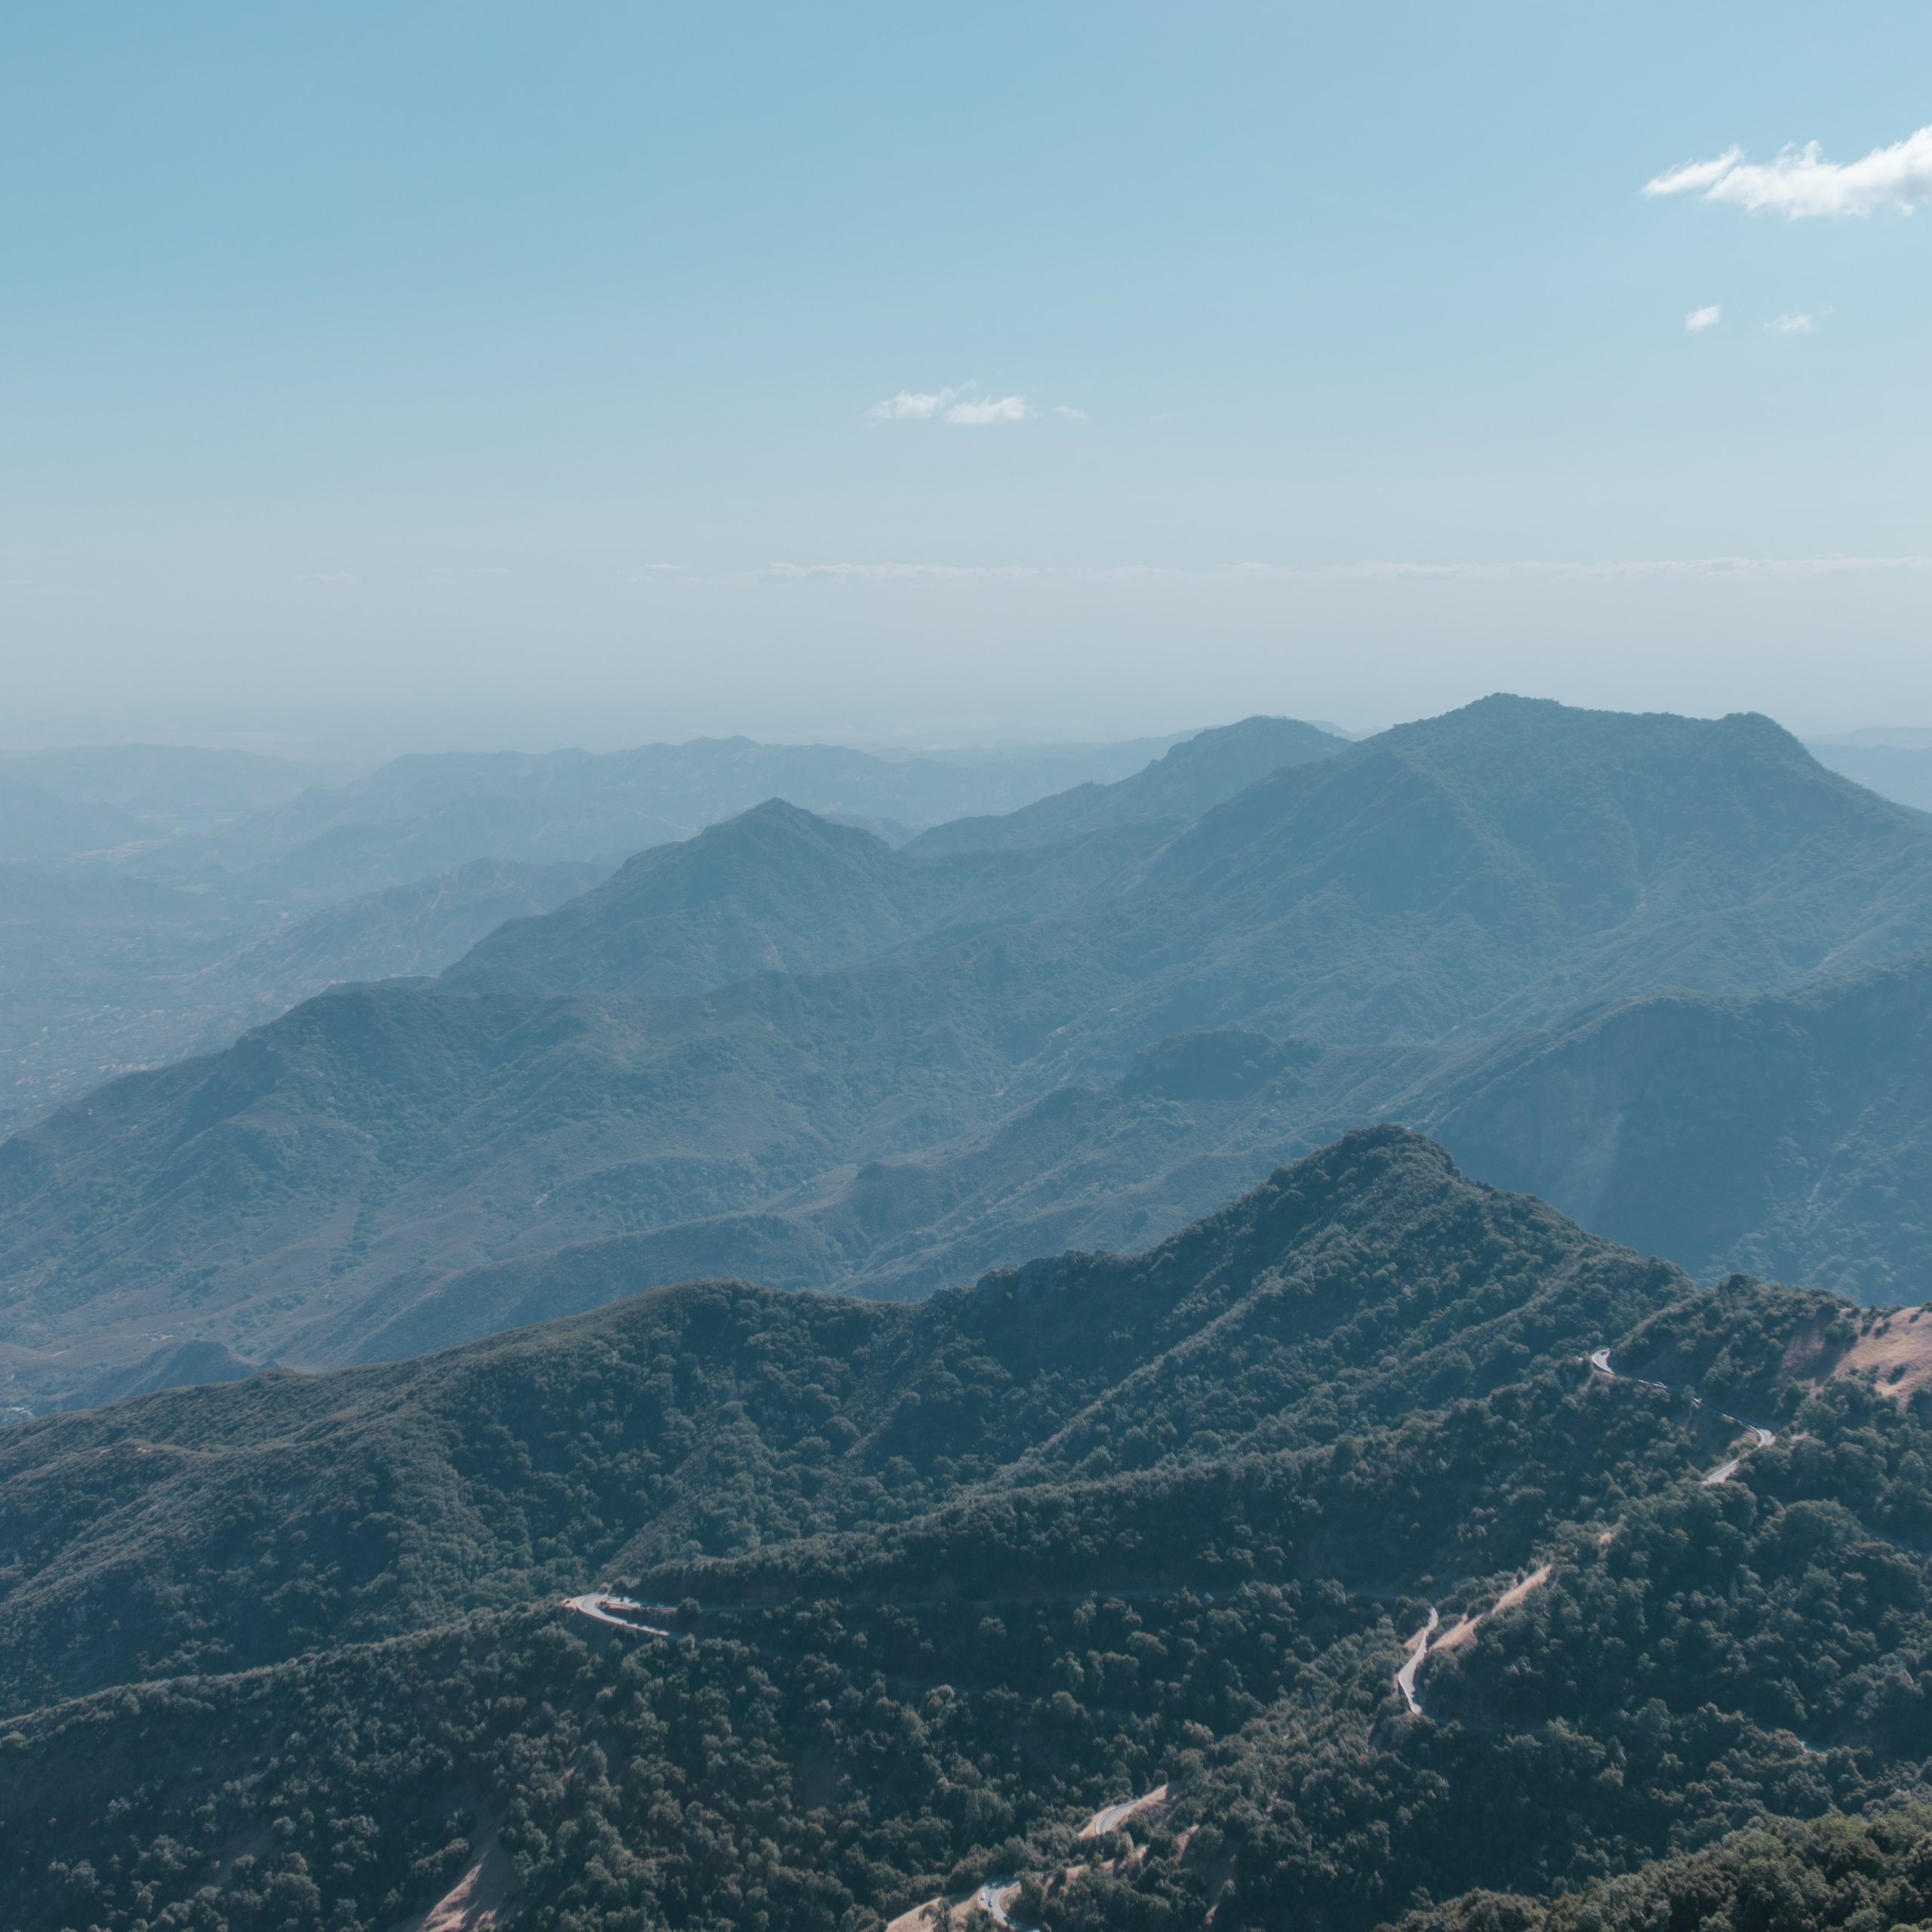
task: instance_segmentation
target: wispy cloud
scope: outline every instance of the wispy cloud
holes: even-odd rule
[[[1195,576],[1204,574],[1153,565],[1094,566],[1063,565],[974,564],[841,561],[807,563],[773,562],[755,574],[771,580],[873,581],[961,580],[1026,581],[1053,579],[1091,581]]]
[[[1708,201],[1739,205],[1752,212],[1772,211],[1790,218],[1865,216],[1889,206],[1908,213],[1932,196],[1932,126],[1927,126],[1893,145],[1875,149],[1859,160],[1841,164],[1826,160],[1817,141],[1786,149],[1770,163],[1749,163],[1735,146],[1711,160],[1688,163],[1660,174],[1644,185],[1642,192],[1651,197],[1691,193]]]
[[[1878,556],[1830,553],[1819,556],[1780,558],[1734,556],[1589,561],[1528,560],[1430,562],[1386,560],[1307,567],[1251,563],[1236,566],[1235,574],[1269,578],[1463,578],[1483,580],[1662,577],[1714,580],[1825,576],[1864,571],[1932,571],[1932,554]]]
[[[950,424],[966,426],[983,426],[1023,421],[1037,413],[1023,395],[1014,395],[999,398],[986,398],[955,402],[946,410],[945,420]]]
[[[1817,319],[1810,314],[1792,312],[1780,315],[1763,325],[1766,330],[1780,334],[1807,334],[1814,332],[1817,328]]]
[[[349,572],[309,571],[296,573],[294,581],[299,583],[343,585],[354,584],[361,580],[359,574]]]
[[[1587,560],[1535,559],[1432,561],[1386,559],[1309,565],[1247,561],[1227,566],[1106,565],[873,561],[774,562],[748,574],[774,581],[919,582],[1168,581],[1189,583],[1401,580],[1480,581],[1660,578],[1726,580],[1822,577],[1861,572],[1932,572],[1932,554],[1865,555],[1829,553],[1797,558],[1715,557]]]
[[[872,422],[941,422],[958,427],[984,427],[1023,423],[1043,417],[1081,421],[1088,420],[1084,411],[1060,404],[1044,408],[1024,394],[991,395],[983,392],[980,383],[969,382],[929,391],[903,390],[871,407],[866,414]]]
[[[1721,305],[1715,303],[1693,309],[1684,317],[1684,328],[1687,332],[1699,333],[1717,325],[1721,320]]]
[[[926,392],[903,390],[891,397],[873,405],[867,413],[871,420],[882,421],[926,421],[938,417],[959,391],[949,388],[935,392]]]

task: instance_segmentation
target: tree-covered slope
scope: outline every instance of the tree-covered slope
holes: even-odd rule
[[[1361,1932],[1440,1903],[1447,1925],[1540,1926],[1559,1892],[1660,1924],[1657,1900],[1725,1901],[1725,1832],[1907,1798],[1924,1788],[1932,1413],[1832,1371],[1861,1325],[1829,1297],[1736,1279],[1714,1291],[1584,1234],[1538,1204],[1470,1183],[1429,1143],[1389,1131],[1343,1141],[1142,1258],[1069,1256],[907,1308],[700,1284],[415,1364],[171,1394],[10,1432],[0,1500],[12,1715],[0,1721],[0,1844],[22,1932],[79,1924],[385,1931],[444,1900],[557,1932],[761,1927],[875,1932],[899,1914],[990,1882],[1015,1919],[1046,1927]],[[1909,1898],[1912,1831],[1878,1824],[1829,1883],[1848,1911]],[[647,1619],[672,1637],[594,1623],[555,1600],[596,1580],[670,1601]],[[1395,1674],[1432,1606],[1440,1619],[1408,1708]],[[1100,1808],[1149,1793],[1155,1801],[1115,1835],[1079,1835]],[[1702,1877],[1648,1866],[1711,1845]],[[65,1681],[101,1690],[27,1709]],[[1778,1432],[1755,1446],[1733,1414]]]
[[[1638,1928],[1708,1927],[1711,1932],[1759,1932],[1772,1925],[1801,1932],[1835,1932],[1854,1927],[1882,1932],[1932,1924],[1932,1806],[1921,1803],[1855,1817],[1836,1815],[1810,1822],[1776,1819],[1727,1835],[1710,1845],[1660,1860],[1629,1875],[1600,1881],[1556,1901],[1477,1891],[1404,1918],[1400,1932],[1638,1932]]]
[[[1078,1256],[1004,1273],[918,1305],[872,1303],[715,1283],[663,1289],[573,1321],[506,1335],[419,1362],[181,1391],[17,1428],[0,1437],[0,1550],[8,1552],[5,1651],[21,1684],[76,1689],[156,1669],[260,1662],[334,1635],[376,1635],[564,1584],[590,1565],[681,1560],[819,1531],[871,1530],[1005,1474],[1100,1476],[1245,1449],[1284,1450],[1485,1392],[1624,1332],[1689,1290],[1682,1275],[1595,1241],[1537,1204],[1468,1182],[1433,1145],[1392,1129],[1351,1137],[1141,1257]]]

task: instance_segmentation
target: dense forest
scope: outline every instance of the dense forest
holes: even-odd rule
[[[1049,1929],[1309,1925],[1329,1932],[1679,1922],[1680,1897],[1746,1926],[1911,1923],[1869,1913],[1915,1894],[1924,1830],[1897,1808],[1929,1799],[1932,1397],[1855,1364],[1916,1334],[1917,1321],[1737,1277],[1713,1289],[1589,1236],[1537,1203],[1472,1183],[1431,1143],[1386,1129],[1352,1137],[1142,1257],[1069,1256],[909,1307],[699,1284],[416,1363],[177,1392],[11,1432],[0,1484],[10,1717],[0,1721],[0,1847],[24,1927],[395,1929],[444,1896],[502,1900],[519,1925],[554,1928],[869,1927],[989,1884],[1014,1921]],[[613,1627],[558,1601],[597,1584],[663,1607]],[[1750,1918],[1769,1872],[1814,1917]],[[1101,1807],[1151,1795],[1119,1830],[1080,1835]],[[1407,1703],[1395,1673],[1435,1616]]]

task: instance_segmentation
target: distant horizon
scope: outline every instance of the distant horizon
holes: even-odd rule
[[[368,727],[309,734],[274,728],[89,733],[85,722],[0,738],[0,755],[135,747],[239,752],[315,766],[377,765],[407,755],[551,755],[573,751],[601,756],[646,747],[739,740],[771,746],[822,746],[882,756],[934,756],[1026,752],[1117,744],[1166,745],[1256,716],[1292,718],[1355,743],[1403,724],[1438,716],[1490,695],[1540,696],[1537,693],[1485,691],[1436,709],[1353,724],[1299,712],[1254,706],[1208,720],[1116,732],[1097,727],[948,737],[870,733],[798,732],[725,728],[628,735],[606,730],[519,740],[478,734],[460,737]],[[1763,712],[1805,744],[1932,749],[1932,727],[1900,723],[1805,726],[1766,711]],[[1700,712],[1665,706],[1587,705],[1571,708],[1714,718],[1762,708],[1741,704]]]

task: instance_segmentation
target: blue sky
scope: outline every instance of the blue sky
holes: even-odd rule
[[[1829,212],[1863,177],[1739,174],[1814,140],[1826,164],[1854,163],[1932,123],[1932,14],[1909,5],[918,6],[102,5],[8,9],[0,37],[0,612],[17,735],[377,731],[427,742],[609,743],[704,730],[930,740],[1175,728],[1263,708],[1374,724],[1505,687],[1633,708],[1767,709],[1804,728],[1932,720],[1926,358],[1932,219],[1906,152],[1864,214]],[[1737,148],[1743,159],[1690,192],[1644,195],[1646,182]]]

